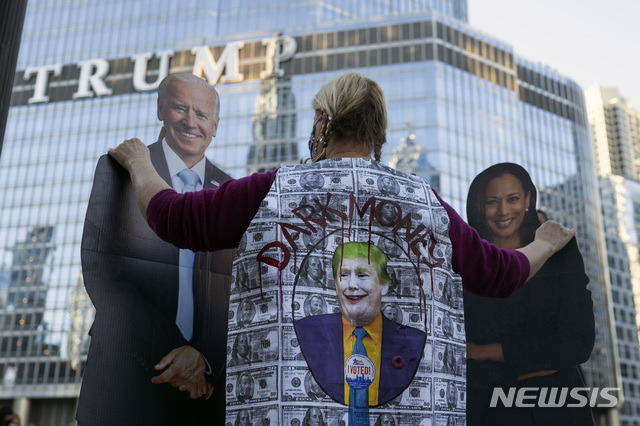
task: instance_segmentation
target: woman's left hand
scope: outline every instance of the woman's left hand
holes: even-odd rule
[[[131,179],[138,206],[145,220],[147,219],[146,210],[151,199],[159,192],[170,187],[157,173],[151,161],[149,148],[136,138],[126,140],[115,148],[109,149],[108,154],[112,157],[123,167],[129,172]]]

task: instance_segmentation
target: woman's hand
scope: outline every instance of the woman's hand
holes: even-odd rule
[[[108,154],[112,157],[124,168],[130,173],[137,168],[136,164],[143,164],[147,163],[151,164],[149,151],[148,147],[141,142],[138,138],[134,138],[126,140],[116,147],[108,150]]]
[[[545,242],[551,246],[552,253],[556,253],[566,245],[576,234],[575,230],[566,228],[560,224],[554,221],[548,220],[537,229],[535,235],[535,241]]]
[[[575,235],[575,230],[566,228],[559,223],[549,220],[543,224],[536,230],[535,239],[528,245],[516,250],[525,254],[530,264],[530,272],[527,280],[537,273],[546,261],[554,254],[564,247]]]
[[[170,187],[157,173],[151,161],[148,147],[136,138],[126,140],[116,147],[108,150],[108,154],[113,158],[124,168],[129,172],[137,202],[142,215],[146,219],[146,210],[150,200],[159,192]]]

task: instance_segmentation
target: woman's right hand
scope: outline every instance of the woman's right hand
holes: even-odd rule
[[[572,229],[569,229],[558,223],[550,220],[548,220],[537,229],[535,235],[535,241],[543,242],[549,244],[553,254],[554,254],[563,248],[575,235],[576,231]]]
[[[147,219],[146,212],[150,200],[159,192],[170,187],[157,173],[151,161],[149,148],[136,138],[126,140],[116,147],[108,150],[108,154],[112,157],[124,168],[129,172],[139,208],[145,220]]]
[[[150,155],[148,147],[137,138],[134,138],[126,140],[116,147],[108,150],[108,154],[112,157],[124,168],[131,173],[136,168],[136,164],[141,161],[150,163]]]

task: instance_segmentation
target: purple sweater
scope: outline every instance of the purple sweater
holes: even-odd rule
[[[147,209],[147,216],[150,227],[163,239],[181,248],[186,248],[196,251],[211,251],[237,247],[242,236],[249,226],[271,186],[277,170],[249,175],[245,178],[227,180],[218,188],[180,194],[171,189],[162,190],[150,200]],[[493,297],[507,297],[525,282],[530,272],[530,265],[525,255],[518,251],[501,249],[483,239],[447,204],[435,193],[450,218],[449,235],[453,248],[452,269],[462,277],[465,290],[478,295]]]

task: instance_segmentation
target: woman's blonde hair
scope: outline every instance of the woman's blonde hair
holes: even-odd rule
[[[387,112],[383,92],[377,82],[353,72],[349,72],[325,84],[318,92],[311,103],[315,111],[325,110],[330,119],[324,137],[327,144],[337,141],[341,141],[349,145],[362,145],[367,147],[377,161],[380,161],[382,145],[386,142]]]

